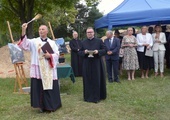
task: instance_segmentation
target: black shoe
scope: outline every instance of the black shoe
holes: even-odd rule
[[[95,104],[96,102],[96,104],[100,102],[101,101],[94,101]]]
[[[115,81],[113,82],[122,83],[119,81]]]
[[[44,113],[46,111],[44,109],[40,109],[39,111],[40,113]]]
[[[47,110],[46,113],[50,113],[55,112],[55,110]]]
[[[112,83],[113,83],[113,80],[111,79],[107,82]]]

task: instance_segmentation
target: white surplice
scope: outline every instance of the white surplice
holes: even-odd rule
[[[22,41],[21,39],[18,44],[19,47],[24,50],[32,52],[31,53],[31,60],[30,77],[33,78],[42,79],[43,87],[44,90],[47,90],[52,89],[53,84],[53,80],[57,80],[57,71],[56,66],[58,62],[59,54],[58,47],[55,43],[55,41],[51,40],[48,37],[47,40],[52,48],[54,52],[55,53],[50,55],[52,56],[50,57],[53,67],[50,65],[48,60],[43,57],[42,57],[44,53],[42,52],[41,48],[46,42],[43,42],[40,37],[31,39],[27,39],[27,36],[25,36]]]

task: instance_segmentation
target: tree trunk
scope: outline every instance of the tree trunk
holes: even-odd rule
[[[28,0],[27,3],[27,20],[30,21],[33,17],[33,12],[34,4],[34,0]],[[33,23],[31,22],[28,26],[27,30],[27,34],[28,38],[33,38]]]
[[[19,16],[21,24],[25,23],[29,21],[33,18],[33,12],[34,12],[33,10],[34,6],[34,2],[36,1],[32,0],[19,0],[15,2],[18,4],[18,8],[16,8],[14,7],[14,3],[13,3],[9,0],[8,1],[8,2],[11,8],[15,13],[18,17]],[[32,38],[33,36],[33,23],[30,23],[28,26],[27,30],[27,34],[28,38]]]
[[[31,22],[28,26],[27,31],[27,37],[31,39],[32,37],[33,39],[33,24]]]

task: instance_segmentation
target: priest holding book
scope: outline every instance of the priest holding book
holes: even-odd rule
[[[59,85],[57,75],[56,66],[58,62],[59,54],[58,48],[54,41],[53,41],[47,37],[48,31],[48,27],[45,25],[41,25],[39,28],[39,36],[38,38],[28,39],[26,35],[27,23],[22,24],[22,35],[18,45],[21,49],[32,52],[31,53],[31,65],[30,69],[31,85],[31,106],[35,108],[40,108],[40,112],[53,112],[59,108],[61,107],[61,101],[60,96]]]

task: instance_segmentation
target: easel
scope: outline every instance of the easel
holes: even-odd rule
[[[24,92],[22,88],[24,87],[22,86],[27,87],[28,87],[28,82],[25,76],[24,70],[23,67],[23,63],[22,62],[20,63],[15,63],[14,66],[16,74],[15,84],[14,89],[14,93],[18,93],[27,94],[29,93]],[[7,23],[11,39],[12,43],[14,43],[14,39],[13,38],[12,33],[9,22],[8,20]],[[19,88],[19,92],[17,92],[18,90]]]
[[[55,40],[55,37],[52,29],[51,24],[52,23],[48,22],[50,30],[53,40]],[[61,53],[60,56],[60,58],[64,58],[64,53]]]

